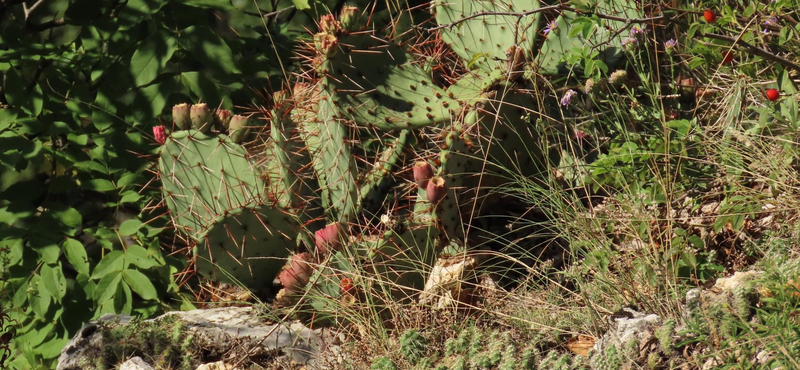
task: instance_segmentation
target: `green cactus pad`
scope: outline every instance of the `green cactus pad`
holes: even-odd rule
[[[265,171],[269,179],[268,193],[274,197],[282,207],[294,209],[300,207],[304,208],[310,206],[308,200],[312,197],[317,186],[312,174],[307,173],[306,169],[311,162],[308,151],[304,149],[305,144],[297,133],[297,126],[285,109],[275,109],[272,114],[270,134],[270,139],[267,143]]]
[[[268,205],[262,205],[249,208],[233,210],[218,219],[197,246],[197,254],[196,265],[198,272],[217,281],[233,284],[241,284],[252,289],[256,289],[270,286],[293,249],[298,233],[299,224],[293,217],[282,210]]]
[[[409,135],[409,130],[403,130],[397,138],[389,141],[385,148],[380,154],[373,166],[359,181],[361,185],[360,193],[361,209],[368,210],[374,210],[382,202],[386,195],[386,189],[392,170],[396,165],[402,155],[407,143]]]
[[[354,160],[345,141],[346,134],[344,125],[333,117],[334,107],[330,99],[323,97],[319,102],[316,119],[304,121],[300,127],[300,131],[311,155],[313,167],[316,173],[319,183],[321,199],[323,208],[331,214],[331,220],[347,222],[345,221],[355,213],[357,204],[357,185],[355,180],[356,172]]]
[[[367,33],[340,35],[339,42],[340,50],[324,64],[323,83],[338,110],[338,116],[354,120],[357,125],[367,127],[374,127],[384,130],[403,129],[435,125],[450,120],[450,111],[459,107],[457,101],[449,97],[443,89],[433,84],[430,78],[418,64],[414,63],[414,58],[400,47],[373,37]]]
[[[564,73],[570,69],[561,58],[572,49],[580,49],[586,45],[594,46],[595,45],[606,44],[601,53],[599,59],[609,66],[614,66],[621,60],[622,54],[621,46],[623,39],[630,35],[627,31],[618,32],[626,25],[623,21],[603,20],[603,27],[594,27],[588,38],[582,34],[570,35],[570,29],[576,17],[574,12],[565,11],[555,20],[556,26],[547,36],[536,59],[541,73],[546,74],[553,74]],[[600,0],[597,5],[597,13],[610,14],[623,18],[635,19],[644,16],[634,3],[620,0]]]
[[[469,66],[474,65],[488,71],[499,65],[505,65],[507,57],[506,53],[513,46],[517,45],[528,53],[532,50],[537,34],[537,25],[539,21],[540,12],[520,18],[506,15],[495,15],[479,16],[456,24],[441,30],[442,38]],[[539,8],[539,1],[533,0],[495,0],[491,1],[459,0],[436,0],[432,7],[437,23],[441,26],[452,24],[476,13],[485,12],[522,12],[531,11]]]
[[[247,205],[260,203],[263,195],[264,185],[257,172],[248,161],[243,147],[233,143],[226,135],[210,136],[195,130],[175,131],[162,148],[159,158],[159,171],[162,182],[162,191],[175,225],[195,240],[200,240],[218,217],[230,211]]]

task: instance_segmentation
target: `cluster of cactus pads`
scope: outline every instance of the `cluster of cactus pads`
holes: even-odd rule
[[[311,66],[292,90],[275,92],[272,111],[262,112],[267,128],[259,123],[258,136],[248,135],[256,120],[223,110],[213,110],[204,104],[174,106],[173,127],[168,136],[163,127],[153,130],[160,147],[158,164],[167,206],[175,226],[196,245],[196,271],[219,281],[260,289],[278,278],[288,294],[317,289],[333,297],[354,292],[355,277],[347,273],[355,269],[380,275],[399,286],[421,287],[421,272],[441,255],[466,251],[465,226],[481,185],[488,167],[520,169],[526,176],[536,175],[542,157],[537,150],[531,112],[545,112],[553,107],[538,106],[524,88],[523,72],[539,64],[548,66],[563,53],[556,39],[545,42],[546,51],[535,52],[543,25],[540,12],[521,18],[509,14],[478,17],[459,23],[459,19],[476,12],[524,12],[538,9],[539,1],[496,1],[434,0],[431,10],[440,25],[452,25],[437,30],[468,71],[448,87],[436,82],[423,62],[400,37],[386,39],[378,21],[347,5],[337,17],[326,15],[319,20],[319,29],[307,49]],[[565,13],[558,18],[559,27],[571,17]],[[607,49],[619,44],[618,40],[609,40]],[[537,55],[546,55],[547,61],[537,62]]]

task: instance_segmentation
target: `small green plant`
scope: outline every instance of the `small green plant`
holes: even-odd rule
[[[373,370],[398,370],[396,365],[390,358],[383,356],[379,356],[381,357],[376,357],[373,361],[371,368]]]
[[[428,342],[416,329],[411,329],[402,334],[400,338],[400,349],[401,353],[406,360],[415,365],[427,352]]]

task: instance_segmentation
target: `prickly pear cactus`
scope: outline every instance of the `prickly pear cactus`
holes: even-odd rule
[[[533,0],[494,0],[490,1],[482,0],[436,0],[432,6],[437,22],[440,26],[452,25],[441,30],[442,39],[449,44],[468,66],[474,65],[488,71],[494,69],[499,65],[505,65],[509,51],[512,47],[522,48],[524,54],[530,54],[536,40],[540,12],[521,18],[509,15],[491,15],[476,17],[461,22],[466,17],[483,12],[525,12],[539,9],[539,1]]]
[[[263,196],[264,184],[257,171],[251,164],[243,147],[234,143],[225,135],[208,135],[195,130],[173,131],[159,153],[159,172],[162,182],[162,191],[175,225],[193,239],[198,240],[202,238],[216,219],[229,211],[260,202]]]

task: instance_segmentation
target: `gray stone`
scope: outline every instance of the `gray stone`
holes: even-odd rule
[[[661,318],[655,314],[647,314],[641,313],[629,308],[623,308],[619,313],[619,317],[612,319],[610,330],[599,339],[596,342],[589,355],[591,368],[600,368],[606,359],[604,357],[611,346],[615,347],[617,352],[621,354],[632,346],[634,346],[635,355],[634,360],[642,355],[646,358],[647,353],[640,354],[639,352],[647,352],[647,349],[653,346],[655,337],[655,331],[661,326],[662,322]],[[623,355],[622,358],[628,357]]]
[[[130,359],[122,364],[119,368],[119,370],[155,370],[154,368],[145,362],[142,358],[137,356]]]
[[[193,336],[193,346],[216,357],[238,359],[255,357],[264,358],[272,358],[283,363],[293,363],[306,365],[310,368],[315,367],[316,357],[325,346],[323,338],[329,335],[319,329],[311,330],[298,322],[279,324],[266,322],[254,307],[227,307],[220,308],[168,313],[156,318],[145,321],[150,322],[173,316],[178,316],[187,334]],[[67,343],[58,360],[57,370],[76,370],[90,368],[96,359],[102,358],[103,345],[107,343],[99,327],[112,327],[129,324],[131,317],[126,315],[105,315],[87,324]],[[116,364],[106,364],[112,366]]]

